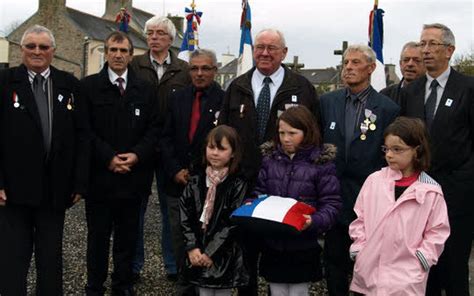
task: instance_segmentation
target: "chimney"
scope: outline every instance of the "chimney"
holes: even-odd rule
[[[65,9],[66,5],[66,0],[39,0],[39,6],[38,10],[41,11],[49,11],[59,9]]]
[[[183,30],[184,24],[184,17],[178,16],[179,15],[173,16],[170,15],[172,14],[168,14],[167,18],[171,20],[175,26],[178,34],[179,33],[181,34],[185,31]]]
[[[132,5],[133,0],[106,0],[106,8],[103,17],[104,18],[108,20],[115,21],[116,15],[121,11],[119,10],[123,7],[130,13],[132,17],[132,22],[133,20]]]

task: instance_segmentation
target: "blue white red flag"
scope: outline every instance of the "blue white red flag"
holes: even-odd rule
[[[253,67],[252,44],[251,27],[251,11],[250,6],[247,0],[242,0],[242,13],[240,26],[241,30],[241,36],[239,54],[237,66],[237,76],[241,75],[249,70]]]
[[[375,51],[377,60],[376,61],[376,67],[375,71],[371,74],[371,84],[374,89],[378,91],[386,87],[386,78],[384,62],[383,57],[383,22],[384,10],[378,8],[378,0],[375,0],[374,9],[370,12],[369,21],[369,46]]]
[[[193,6],[191,10],[187,7],[185,8],[187,24],[185,34],[184,32],[183,40],[178,57],[179,58],[188,62],[190,53],[199,47],[198,36],[198,26],[200,25],[201,21],[202,12],[197,12]]]

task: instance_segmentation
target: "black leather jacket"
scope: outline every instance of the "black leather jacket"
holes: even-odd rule
[[[248,285],[249,276],[243,258],[243,252],[240,241],[237,227],[230,222],[230,215],[236,208],[240,206],[247,190],[247,183],[240,178],[230,175],[217,187],[213,214],[205,233],[201,228],[202,224],[199,220],[203,209],[207,190],[205,173],[200,174],[192,176],[180,199],[180,208],[181,226],[185,239],[185,248],[186,252],[195,248],[199,248],[212,259],[214,264],[211,268],[192,267],[186,254],[185,266],[181,266],[183,274],[188,281],[201,287],[216,288],[228,288]]]

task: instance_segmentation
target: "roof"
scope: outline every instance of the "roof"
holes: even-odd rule
[[[234,59],[222,67],[223,68],[218,69],[218,73],[221,74],[236,74],[237,72],[237,66],[238,58],[236,58]]]
[[[77,27],[80,30],[90,38],[97,40],[104,40],[111,32],[116,31],[118,27],[116,23],[114,22],[85,13],[68,7],[66,7],[67,16]],[[132,41],[135,48],[147,49],[148,47],[146,41],[142,36],[142,35],[131,29],[128,35]]]
[[[332,68],[320,69],[303,69],[299,70],[299,73],[309,80],[312,84],[331,83],[336,83],[338,74],[338,71],[334,68],[330,67]]]
[[[141,30],[141,32],[143,32],[145,25],[146,21],[153,17],[154,15],[150,13],[134,7],[132,7],[132,11],[131,16],[132,14],[132,20],[134,20],[140,28]]]

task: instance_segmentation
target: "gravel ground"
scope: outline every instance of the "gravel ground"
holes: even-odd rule
[[[84,289],[86,282],[86,252],[87,230],[85,219],[84,201],[82,201],[67,212],[66,217],[64,233],[64,295],[84,295]],[[167,280],[163,265],[161,258],[160,238],[160,215],[157,194],[154,192],[149,202],[145,220],[145,263],[140,282],[135,286],[137,295],[151,296],[174,295],[175,291],[173,284]],[[29,276],[29,295],[34,295],[35,278],[33,258]],[[311,291],[311,295],[326,295],[323,281],[312,286]],[[262,279],[260,287],[260,295],[266,295],[265,285]],[[106,287],[110,289],[110,276]]]

